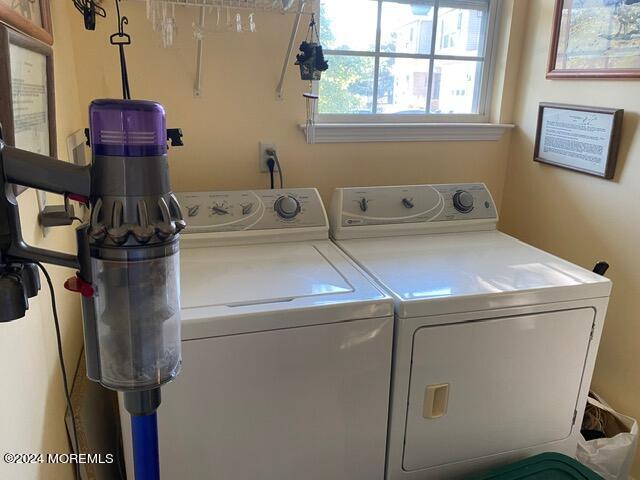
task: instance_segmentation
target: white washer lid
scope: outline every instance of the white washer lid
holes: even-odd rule
[[[348,254],[390,292],[396,301],[396,312],[401,317],[415,317],[500,308],[608,296],[612,287],[609,280],[497,231],[465,233],[401,236],[383,238],[346,240],[337,242]]]
[[[222,305],[237,306],[287,301],[295,298],[353,292],[353,288],[328,261],[324,258],[312,243],[285,244],[229,247],[217,249],[203,248],[186,249],[181,252],[181,267],[184,273],[181,299],[183,308],[191,308]]]
[[[183,323],[183,339],[258,331],[391,315],[393,311],[391,299],[372,284],[343,253],[328,241],[194,248],[181,249],[181,300]]]

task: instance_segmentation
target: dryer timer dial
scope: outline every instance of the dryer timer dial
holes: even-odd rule
[[[473,195],[469,192],[465,190],[458,190],[453,196],[453,204],[456,210],[462,213],[468,213],[472,211],[474,207],[474,199]]]

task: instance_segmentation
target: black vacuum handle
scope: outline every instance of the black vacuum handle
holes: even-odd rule
[[[0,191],[0,258],[7,257],[11,259],[44,262],[77,269],[79,265],[77,256],[55,251],[42,249],[28,245],[23,238],[17,201],[8,184],[16,184],[65,195],[71,194],[75,198],[88,200],[91,186],[89,166],[81,167],[48,157],[9,146],[0,139],[0,179],[2,183],[2,191]]]
[[[78,166],[46,156],[2,144],[0,139],[0,150],[4,167],[6,182],[59,194],[72,194],[88,198],[90,194],[90,166]]]

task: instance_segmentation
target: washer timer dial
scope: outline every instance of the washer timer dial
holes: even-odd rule
[[[295,197],[289,195],[285,195],[280,197],[275,201],[274,206],[275,211],[281,218],[289,220],[295,218],[301,210],[301,206],[299,202]]]

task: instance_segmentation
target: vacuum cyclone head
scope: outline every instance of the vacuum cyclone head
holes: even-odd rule
[[[99,368],[99,381],[108,388],[123,391],[141,391],[153,389],[173,379],[179,372],[181,363],[179,281],[179,233],[185,226],[179,205],[170,187],[167,157],[165,109],[157,103],[137,100],[95,100],[90,107],[90,125],[93,154],[91,199],[92,209],[88,232],[94,292],[92,303],[97,334],[96,346]]]

